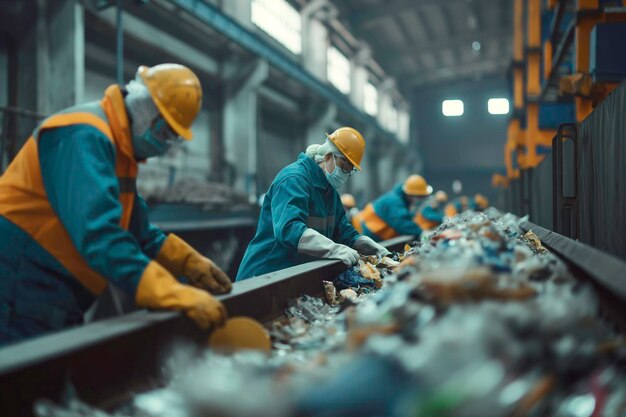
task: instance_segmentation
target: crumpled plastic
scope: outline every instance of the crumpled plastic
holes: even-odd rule
[[[365,278],[362,276],[357,268],[353,266],[337,276],[333,282],[336,288],[341,290],[343,289],[354,288],[361,289],[364,287],[376,288],[376,284],[373,280]]]
[[[290,301],[284,315],[270,324],[274,349],[270,357],[253,352],[227,357],[211,352],[172,367],[168,382],[162,389],[137,396],[129,412],[131,417],[173,417],[266,415],[287,416],[403,416],[498,417],[503,416],[624,417],[626,384],[626,340],[597,316],[601,304],[592,286],[576,280],[561,261],[550,252],[540,250],[531,236],[523,234],[519,225],[524,219],[489,208],[484,213],[466,212],[452,218],[406,249],[398,266],[378,266],[382,261],[364,258],[380,272],[385,285],[378,290],[372,280],[360,276],[358,267],[349,269],[334,280],[323,282],[326,300],[306,295]],[[44,417],[84,417],[79,414],[48,414]],[[196,414],[183,414],[192,409]]]

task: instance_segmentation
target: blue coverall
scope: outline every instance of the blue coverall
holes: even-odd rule
[[[328,182],[323,171],[312,159],[301,153],[296,161],[280,171],[272,183],[265,197],[261,211],[256,234],[247,249],[240,266],[236,280],[238,281],[315,260],[315,258],[297,253],[297,249],[301,236],[307,228],[311,228],[334,241],[351,247],[360,235],[348,222],[339,194]]]
[[[363,230],[363,235],[368,236],[377,241],[388,239],[401,235],[412,235],[418,237],[422,234],[422,230],[415,221],[415,213],[409,209],[408,204],[407,197],[402,188],[402,184],[398,184],[390,191],[385,193],[371,204],[377,219],[371,219],[372,215],[365,215],[361,222]],[[368,227],[369,224],[377,224],[381,219],[386,225],[382,236],[371,231],[371,227]]]

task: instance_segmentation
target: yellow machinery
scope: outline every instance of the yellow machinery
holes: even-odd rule
[[[491,182],[494,187],[508,187],[511,180],[520,179],[521,170],[531,169],[537,166],[545,156],[541,150],[551,147],[556,130],[540,128],[539,119],[540,108],[545,101],[546,90],[551,85],[558,84],[559,94],[571,97],[574,104],[574,112],[576,121],[580,122],[588,116],[596,105],[617,87],[617,83],[594,83],[590,74],[590,45],[591,33],[595,25],[599,23],[626,22],[626,12],[620,7],[603,7],[601,0],[547,0],[547,11],[552,13],[553,19],[550,36],[542,43],[542,0],[514,0],[514,14],[513,27],[514,33],[513,64],[512,62],[514,112],[508,127],[504,153],[506,175],[494,174]],[[553,31],[558,30],[564,17],[566,8],[575,6],[575,12],[570,14],[572,20],[559,41],[557,45],[553,45]],[[558,69],[573,43],[573,71],[571,75],[560,76]],[[563,120],[563,124],[574,120]],[[626,0],[621,1],[626,7]],[[543,74],[541,68],[543,62]]]

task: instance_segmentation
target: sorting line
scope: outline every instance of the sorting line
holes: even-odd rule
[[[57,332],[0,349],[0,416],[32,416],[33,402],[40,397],[59,402],[70,382],[80,398],[89,403],[106,409],[136,393],[155,385],[165,359],[181,344],[198,348],[205,345],[208,335],[197,328],[193,322],[178,312],[156,312],[144,310]],[[303,294],[321,295],[323,291],[322,280],[331,280],[346,268],[339,260],[319,260],[235,283],[230,294],[217,297],[225,306],[230,316],[246,315],[265,323],[282,315],[289,300]],[[389,249],[399,251],[414,239],[410,236],[401,236],[381,243]]]

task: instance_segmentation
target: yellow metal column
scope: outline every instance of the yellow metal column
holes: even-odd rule
[[[526,157],[523,165],[519,165],[524,169],[532,168],[537,165],[544,157],[537,155],[536,148],[540,140],[538,119],[539,115],[539,99],[541,92],[541,62],[542,58],[541,37],[541,5],[540,0],[528,0],[527,21],[527,38],[526,77],[527,81],[526,88],[526,95],[527,99],[526,108],[526,122],[525,141]]]
[[[578,14],[575,32],[575,66],[573,75],[565,77],[561,83],[561,91],[571,94],[575,94],[576,116],[579,122],[583,120],[590,114],[597,103],[602,100],[613,90],[617,87],[618,83],[593,83],[590,74],[590,36],[595,24],[609,22],[626,22],[626,13],[607,13],[602,9],[600,9],[599,0],[578,0],[577,9]],[[622,2],[626,5],[626,1]]]
[[[597,17],[587,16],[579,17],[575,31],[575,67],[574,72],[578,74],[589,74],[590,35],[593,28],[599,20]],[[577,120],[580,122],[590,114],[593,109],[592,100],[577,95],[575,98]],[[599,8],[599,0],[578,0],[577,11],[584,11],[595,10]]]
[[[514,15],[513,28],[514,32],[513,59],[513,106],[514,108],[513,117],[509,123],[507,131],[507,141],[504,148],[504,157],[508,180],[509,179],[519,178],[519,169],[513,169],[512,153],[516,150],[519,157],[522,153],[518,151],[523,145],[523,134],[521,134],[521,127],[520,118],[524,110],[524,41],[523,23],[524,13],[524,0],[514,0]],[[517,164],[520,162],[518,157]]]

